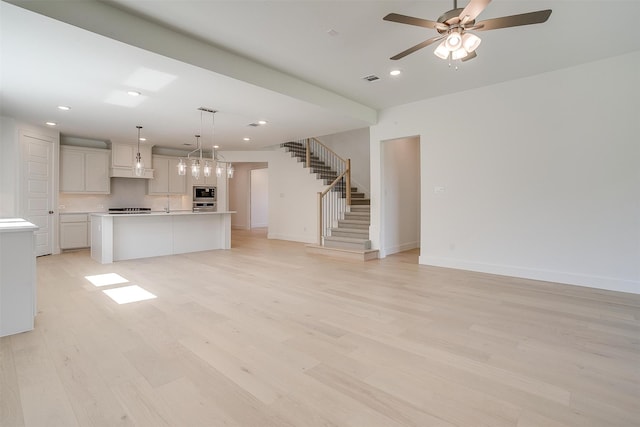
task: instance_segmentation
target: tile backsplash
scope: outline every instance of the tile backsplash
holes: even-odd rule
[[[146,194],[147,188],[147,180],[138,178],[111,178],[111,194],[107,195],[87,195],[59,193],[59,213],[72,212],[95,212],[106,211],[110,208],[133,207],[141,207],[150,208],[156,211],[162,211],[167,207],[168,201],[171,210],[191,210],[192,206],[192,197],[190,193],[183,196],[179,195],[163,196],[150,196]]]

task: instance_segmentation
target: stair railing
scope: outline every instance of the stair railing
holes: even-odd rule
[[[323,191],[318,193],[318,245],[324,245],[324,237],[329,235],[331,228],[337,226],[337,222],[341,219],[342,214],[346,211],[347,200],[343,195],[343,189],[346,184],[348,173],[348,168],[340,175]]]
[[[323,238],[329,234],[331,228],[337,225],[338,221],[351,203],[351,164],[350,159],[344,159],[328,147],[315,138],[307,138],[304,140],[306,163],[307,167],[311,168],[313,159],[316,158],[338,175],[323,192],[318,192],[318,244],[323,245]]]

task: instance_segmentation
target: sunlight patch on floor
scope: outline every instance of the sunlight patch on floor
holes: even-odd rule
[[[99,287],[112,285],[124,283],[128,283],[130,281],[116,273],[108,273],[104,274],[88,276],[84,277],[91,282],[94,286]]]
[[[103,292],[118,304],[124,304],[157,298],[157,296],[140,287],[137,285],[132,285],[110,289],[103,290]]]

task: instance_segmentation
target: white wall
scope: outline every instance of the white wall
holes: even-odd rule
[[[250,205],[251,215],[251,228],[264,227],[268,226],[268,199],[269,195],[268,190],[268,169],[264,168],[262,169],[255,169],[251,170],[251,201]]]
[[[268,206],[268,238],[295,241],[307,243],[317,243],[317,193],[324,190],[325,186],[298,162],[287,153],[282,150],[270,150],[268,151],[245,151],[221,152],[226,160],[234,163],[243,162],[267,162],[269,171],[268,188],[269,195]]]
[[[234,163],[235,170],[234,177],[228,181],[229,189],[228,195],[229,201],[229,210],[237,212],[231,216],[231,222],[232,228],[243,229],[250,229],[250,214],[249,210],[250,202],[250,174],[251,168],[250,163]]]
[[[384,246],[379,249],[384,256],[419,247],[420,233],[420,161],[419,138],[413,137],[382,142],[382,185],[384,197],[384,204],[382,208],[383,225],[382,230]]]
[[[640,104],[640,51],[628,55],[384,110],[381,114],[379,124],[371,128],[372,238],[375,247],[382,245],[379,209],[384,197],[381,176],[381,141],[419,134],[421,143],[422,230],[420,263],[561,282],[629,292],[640,293]],[[434,193],[434,187],[444,187],[444,193]]]
[[[0,217],[12,217],[17,215],[17,204],[15,197],[17,186],[19,150],[15,120],[5,117],[0,116]]]
[[[316,138],[335,152],[341,157],[345,159],[351,159],[352,177],[352,185],[357,186],[359,191],[370,195],[370,150],[369,141],[370,139],[369,128],[363,128],[335,134],[324,136]]]

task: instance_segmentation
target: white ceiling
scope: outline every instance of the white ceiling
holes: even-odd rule
[[[640,14],[640,1],[548,1],[494,0],[477,20],[550,8],[553,12],[548,23],[476,33],[483,39],[476,59],[461,64],[457,71],[433,55],[433,45],[395,62],[388,58],[436,34],[433,30],[383,21],[381,17],[393,12],[434,20],[454,5],[451,1],[244,1],[136,0],[32,1],[13,0],[0,3],[1,66],[0,85],[0,114],[37,124],[55,120],[62,135],[134,143],[138,123],[151,145],[178,148],[195,141],[194,134],[203,133],[203,141],[211,140],[211,114],[201,115],[197,108],[202,106],[219,110],[215,117],[215,141],[224,150],[255,149],[297,138],[324,135],[372,125],[381,109],[593,61],[640,49],[640,38],[631,33]],[[134,73],[144,70],[174,77],[164,88],[150,87],[151,77],[131,80]],[[139,101],[137,106],[116,105],[108,99],[122,95],[129,89],[138,89],[143,95],[136,99],[123,96],[124,102]],[[467,99],[462,93],[459,101],[475,103],[482,109],[482,99]],[[381,78],[374,83],[361,78],[373,73]],[[393,78],[387,73],[397,67],[404,73]],[[247,126],[261,119],[268,120],[267,126]],[[55,108],[59,105],[72,106],[66,113]]]

